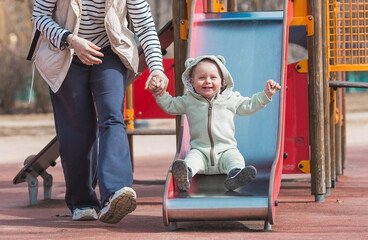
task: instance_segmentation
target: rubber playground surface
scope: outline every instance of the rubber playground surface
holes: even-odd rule
[[[150,173],[156,169],[167,168],[168,163],[162,158],[149,158],[136,160],[149,161],[155,162],[146,167],[142,164],[137,164],[136,168],[141,170],[134,175],[137,183],[133,184],[138,196],[138,205],[136,211],[126,217],[119,223],[115,225],[110,225],[99,222],[72,222],[70,214],[63,200],[64,188],[63,178],[60,163],[50,171],[54,178],[54,186],[51,200],[42,200],[42,189],[39,189],[39,200],[37,205],[29,207],[27,188],[26,184],[13,185],[11,181],[18,168],[18,164],[2,164],[0,179],[0,239],[230,239],[368,239],[368,170],[367,163],[368,147],[349,147],[347,153],[349,161],[348,166],[343,175],[339,177],[336,188],[331,190],[331,194],[325,197],[325,201],[321,203],[314,202],[314,197],[310,194],[308,177],[295,176],[283,180],[276,215],[276,222],[273,226],[273,232],[263,232],[263,221],[241,222],[234,221],[228,222],[201,222],[179,223],[177,231],[172,231],[163,225],[162,214],[163,176],[155,181],[148,180]]]
[[[339,176],[335,188],[331,189],[330,195],[326,195],[323,202],[316,203],[310,191],[310,176],[306,174],[283,175],[280,194],[278,200],[275,223],[270,232],[263,232],[263,221],[232,221],[210,222],[195,222],[179,223],[177,231],[172,231],[163,224],[162,211],[162,202],[164,183],[167,171],[173,159],[175,148],[175,136],[135,137],[134,143],[136,147],[134,176],[135,182],[133,186],[137,193],[138,201],[137,209],[116,225],[105,224],[97,221],[89,222],[75,222],[71,220],[71,215],[63,200],[65,188],[61,166],[59,159],[55,168],[49,168],[48,172],[53,175],[54,181],[51,200],[43,200],[42,179],[39,179],[38,203],[33,206],[29,206],[27,183],[13,185],[12,180],[22,166],[22,162],[30,153],[24,150],[27,142],[45,138],[42,134],[32,136],[18,136],[19,141],[13,143],[13,148],[18,150],[19,154],[25,158],[15,161],[6,161],[3,153],[0,162],[0,239],[284,239],[368,239],[368,144],[360,144],[348,139],[347,154],[347,167],[344,171],[344,175]],[[348,129],[347,137],[352,138],[351,132],[356,130],[354,121],[363,122],[354,118],[358,115],[347,115],[352,127]],[[5,146],[10,153],[11,147],[10,142],[4,137],[0,137],[0,149],[2,154]],[[366,118],[363,126],[356,129],[366,130]],[[366,108],[362,114],[366,116]],[[367,139],[367,135],[359,136]],[[50,141],[52,137],[45,136]],[[354,108],[354,112],[360,111]]]

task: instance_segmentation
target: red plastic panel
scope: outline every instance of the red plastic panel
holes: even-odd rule
[[[167,114],[157,105],[155,99],[149,91],[144,89],[146,81],[149,75],[149,71],[150,70],[146,69],[139,78],[134,81],[133,86],[133,95],[135,119],[149,119],[172,118],[176,116]],[[164,69],[166,75],[169,79],[169,84],[167,90],[172,96],[175,96],[175,84],[174,63],[174,59],[163,59],[163,63]]]
[[[295,68],[298,63],[288,64],[288,74],[286,98],[285,140],[284,152],[288,155],[283,164],[283,173],[302,173],[298,168],[298,163],[303,160],[309,160],[309,137],[308,114],[308,94],[307,73],[299,73]]]
[[[285,70],[284,75],[284,82],[282,92],[283,90],[282,99],[283,97],[282,106],[282,126],[281,137],[280,150],[277,163],[275,169],[273,184],[272,199],[271,198],[272,206],[272,223],[276,222],[275,221],[276,209],[276,205],[275,201],[279,198],[278,197],[280,190],[283,167],[284,162],[283,155],[284,150],[285,146],[285,131],[287,124],[286,120],[285,122],[287,111],[287,88],[289,81],[288,77],[289,75],[289,71],[287,63],[288,49],[288,43],[287,39],[289,39],[289,32],[290,26],[293,16],[293,4],[291,0],[287,0],[287,17],[286,21],[285,46],[285,50],[284,48],[285,53],[284,66]],[[286,0],[285,3],[286,5]]]

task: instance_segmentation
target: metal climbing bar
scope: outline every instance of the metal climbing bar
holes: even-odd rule
[[[339,87],[350,88],[368,88],[368,83],[364,82],[357,82],[339,81],[329,81],[329,87],[335,88]]]

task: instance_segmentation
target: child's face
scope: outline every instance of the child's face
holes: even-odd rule
[[[210,99],[218,93],[220,92],[222,85],[222,78],[219,71],[217,64],[211,61],[205,60],[197,64],[194,69],[192,75],[191,82],[196,92],[197,93],[208,99]]]

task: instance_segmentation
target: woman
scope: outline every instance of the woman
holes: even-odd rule
[[[45,81],[49,84],[61,159],[66,185],[66,194],[65,198],[68,208],[73,212],[73,220],[98,220],[108,223],[116,223],[136,208],[136,195],[132,187],[133,179],[129,148],[123,116],[125,88],[138,76],[138,55],[133,33],[128,28],[127,13],[131,19],[137,36],[143,48],[150,73],[147,84],[153,79],[160,82],[160,87],[155,90],[154,94],[163,94],[169,81],[163,72],[161,48],[154,25],[149,6],[145,0],[35,0],[32,21],[35,27],[41,34],[33,57],[35,65]],[[97,178],[102,199],[98,200],[95,190]]]

